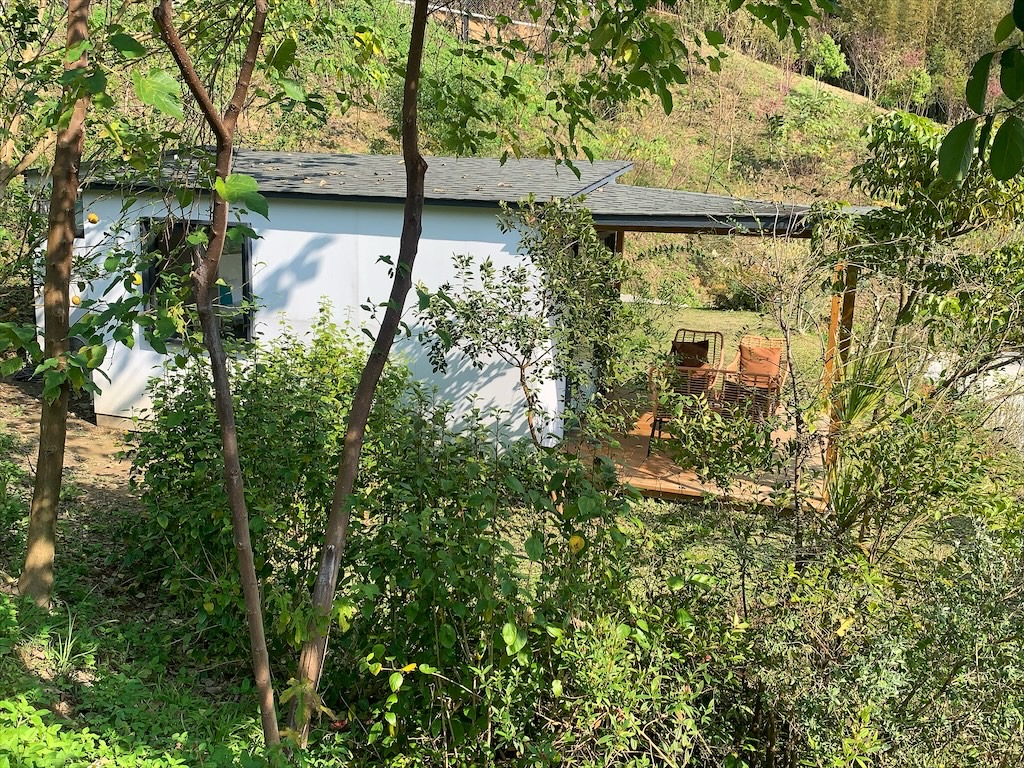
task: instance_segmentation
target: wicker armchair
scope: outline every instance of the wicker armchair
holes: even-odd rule
[[[652,366],[649,375],[652,409],[652,425],[647,454],[650,455],[653,440],[662,436],[665,425],[671,416],[662,410],[661,395],[666,390],[693,400],[702,396],[710,400],[721,372],[724,350],[724,337],[720,332],[685,329],[678,329],[674,337],[668,359],[664,366]]]
[[[719,402],[722,413],[742,414],[752,418],[763,419],[772,416],[778,409],[781,402],[782,389],[788,377],[786,339],[748,335],[741,337],[737,354],[724,373]]]

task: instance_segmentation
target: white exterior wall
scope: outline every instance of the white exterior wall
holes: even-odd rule
[[[262,237],[250,243],[252,292],[259,307],[253,319],[254,334],[270,339],[279,333],[282,320],[301,333],[311,327],[322,297],[330,298],[337,323],[349,322],[357,333],[363,325],[376,334],[377,325],[360,306],[385,303],[392,289],[388,265],[378,260],[382,255],[397,261],[403,205],[395,203],[356,203],[270,198],[270,221],[248,214],[244,221]],[[424,212],[423,232],[413,278],[433,290],[454,277],[452,255],[470,253],[480,259],[490,257],[498,267],[519,261],[516,235],[498,230],[494,208],[427,205]],[[476,407],[505,409],[511,431],[519,436],[527,433],[517,372],[496,359],[478,371],[456,352],[451,355],[448,374],[433,374],[423,346],[415,338],[396,340],[395,355],[409,364],[416,377],[437,386],[439,398],[454,402],[458,414]],[[145,343],[140,329],[136,328],[134,349],[112,343],[102,369],[111,380],[95,377],[103,392],[94,399],[97,415],[132,418],[150,405],[145,393],[147,379],[160,373],[163,357]],[[125,223],[120,239],[124,245],[138,251],[139,219],[165,217],[170,209],[158,199],[137,202],[122,216],[120,197],[86,193],[85,210],[100,217],[96,224],[85,223],[86,233],[78,252],[101,263],[120,221]],[[558,414],[561,385],[546,381],[540,399],[550,414]],[[176,217],[207,220],[207,207],[195,204],[186,213],[174,205],[170,210]],[[406,319],[414,328],[416,297],[414,293],[406,309]],[[107,285],[93,285],[87,294],[98,297]],[[105,298],[115,301],[124,291],[119,285]],[[549,429],[560,434],[557,418]]]

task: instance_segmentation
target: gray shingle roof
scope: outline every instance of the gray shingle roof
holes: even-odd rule
[[[425,196],[428,203],[496,207],[499,202],[516,203],[533,194],[539,201],[585,195],[597,225],[602,229],[727,234],[758,234],[799,237],[811,234],[806,221],[809,206],[747,200],[723,196],[620,184],[615,180],[633,167],[629,161],[617,160],[576,163],[581,176],[549,159],[510,159],[503,165],[495,158],[431,157],[428,161]],[[270,197],[293,197],[361,201],[405,201],[405,179],[403,157],[396,155],[354,155],[238,150],[232,171],[254,176],[262,193]],[[180,184],[196,188],[209,184],[209,168],[200,174],[199,161],[189,156],[168,156],[160,178],[130,184],[137,191],[166,187],[172,176]],[[88,180],[89,187],[118,188],[126,185],[115,171]],[[204,163],[212,163],[211,156],[203,156]]]
[[[556,165],[552,160],[510,158],[504,165],[494,158],[428,157],[425,196],[428,201],[437,202],[496,205],[500,201],[515,203],[533,194],[540,200],[585,194],[631,169],[633,163],[619,160],[575,163],[581,175],[577,177],[568,167]],[[404,161],[399,155],[355,155],[238,150],[233,163],[233,172],[250,175],[256,179],[261,193],[269,197],[308,197],[330,199],[404,201],[406,192]],[[182,156],[165,164],[164,178],[173,177],[189,186],[200,186],[201,180],[197,163]],[[91,181],[91,186],[106,187],[119,186],[115,173]],[[162,185],[153,180],[134,187],[151,189]]]
[[[595,190],[585,198],[596,223],[601,227],[637,231],[660,231],[755,234],[805,236],[809,234],[805,218],[810,206],[747,200],[724,196],[611,183]]]

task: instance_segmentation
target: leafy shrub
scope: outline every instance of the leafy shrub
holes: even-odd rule
[[[348,408],[365,356],[362,347],[328,320],[326,307],[306,340],[290,332],[272,344],[255,344],[245,361],[234,361],[232,370],[239,437],[256,566],[268,612],[268,633],[277,651],[299,641],[306,622],[296,613],[306,593],[331,498]],[[142,431],[129,435],[134,487],[141,492],[142,520],[125,528],[132,547],[131,560],[149,569],[144,578],[156,579],[196,617],[194,628],[219,653],[232,656],[245,647],[244,614],[228,505],[223,486],[219,433],[214,414],[208,368],[204,360],[191,358],[153,382],[151,423]],[[379,433],[408,387],[407,373],[391,367],[383,377],[370,423],[371,433]],[[366,447],[367,462],[372,466],[378,449],[371,438]]]
[[[837,80],[850,71],[849,67],[845,56],[840,47],[830,35],[824,34],[815,41],[813,45],[809,46],[805,54],[808,62],[813,68],[816,76],[824,79]]]
[[[350,614],[346,631],[333,642],[338,659],[323,696],[332,707],[347,706],[353,721],[363,723],[380,759],[403,758],[434,764],[447,753],[467,762],[529,756],[540,760],[549,750],[534,712],[553,696],[555,649],[574,624],[599,608],[621,603],[620,553],[627,543],[617,524],[628,502],[621,494],[609,492],[610,468],[527,447],[497,451],[494,435],[472,418],[456,433],[450,431],[444,410],[427,409],[413,415],[410,430],[392,430],[393,441],[376,483],[359,496],[346,570],[339,590]]]
[[[22,768],[49,768],[56,765],[96,765],[153,767],[160,766],[185,766],[187,762],[168,753],[156,754],[147,748],[125,749],[109,742],[87,728],[73,729],[52,721],[50,710],[35,706],[24,695],[0,701],[0,765]]]
[[[13,453],[15,446],[15,438],[0,427],[0,546],[10,551],[15,551],[19,548],[17,545],[19,525],[24,522],[26,506],[17,487],[23,481],[26,474],[13,459]]]
[[[919,109],[926,106],[932,94],[933,86],[931,77],[925,66],[919,65],[904,70],[895,78],[885,83],[879,98],[879,104],[885,107],[908,110],[912,108]]]
[[[0,591],[0,658],[7,654],[11,653],[18,639],[19,630],[17,609],[9,596],[4,592]]]

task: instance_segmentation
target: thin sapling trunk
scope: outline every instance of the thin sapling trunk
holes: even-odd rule
[[[263,618],[262,601],[254,562],[238,444],[232,396],[220,324],[213,302],[220,261],[227,235],[229,204],[214,190],[212,219],[208,246],[191,275],[205,345],[209,354],[214,386],[215,408],[221,432],[225,487],[229,503],[250,638],[253,670],[257,687],[265,743],[269,747],[279,743],[280,737]],[[163,39],[216,138],[216,176],[224,181],[230,174],[235,130],[250,84],[264,30],[268,9],[266,0],[254,0],[252,26],[233,95],[223,115],[216,109],[174,27],[172,0],[162,0],[153,13]]]
[[[402,111],[402,143],[407,189],[399,251],[390,298],[378,333],[360,377],[350,410],[318,574],[312,595],[314,613],[317,617],[301,650],[297,679],[307,692],[315,692],[323,667],[329,628],[328,622],[333,604],[341,559],[345,549],[351,510],[348,501],[355,487],[366,427],[377,386],[386,364],[412,283],[412,274],[422,229],[425,177],[427,165],[420,153],[418,139],[418,92],[428,8],[427,0],[416,0],[415,4],[404,84]],[[300,733],[300,743],[304,746],[308,738],[311,696],[305,692],[295,698],[296,704],[291,713],[291,725]]]
[[[68,354],[70,279],[74,253],[75,208],[78,192],[80,166],[84,148],[86,116],[90,105],[90,96],[84,89],[75,101],[68,124],[58,131],[53,165],[43,292],[44,312],[44,357],[60,359]],[[54,578],[55,536],[65,452],[68,403],[70,383],[65,379],[53,401],[44,397],[40,420],[40,436],[36,475],[31,506],[25,563],[19,581],[19,591],[41,606],[48,606],[51,600]],[[90,0],[69,0],[67,50],[73,50],[87,41]],[[79,58],[64,65],[67,72],[88,66],[87,53],[83,51]],[[65,95],[70,96],[73,85],[68,85]]]

